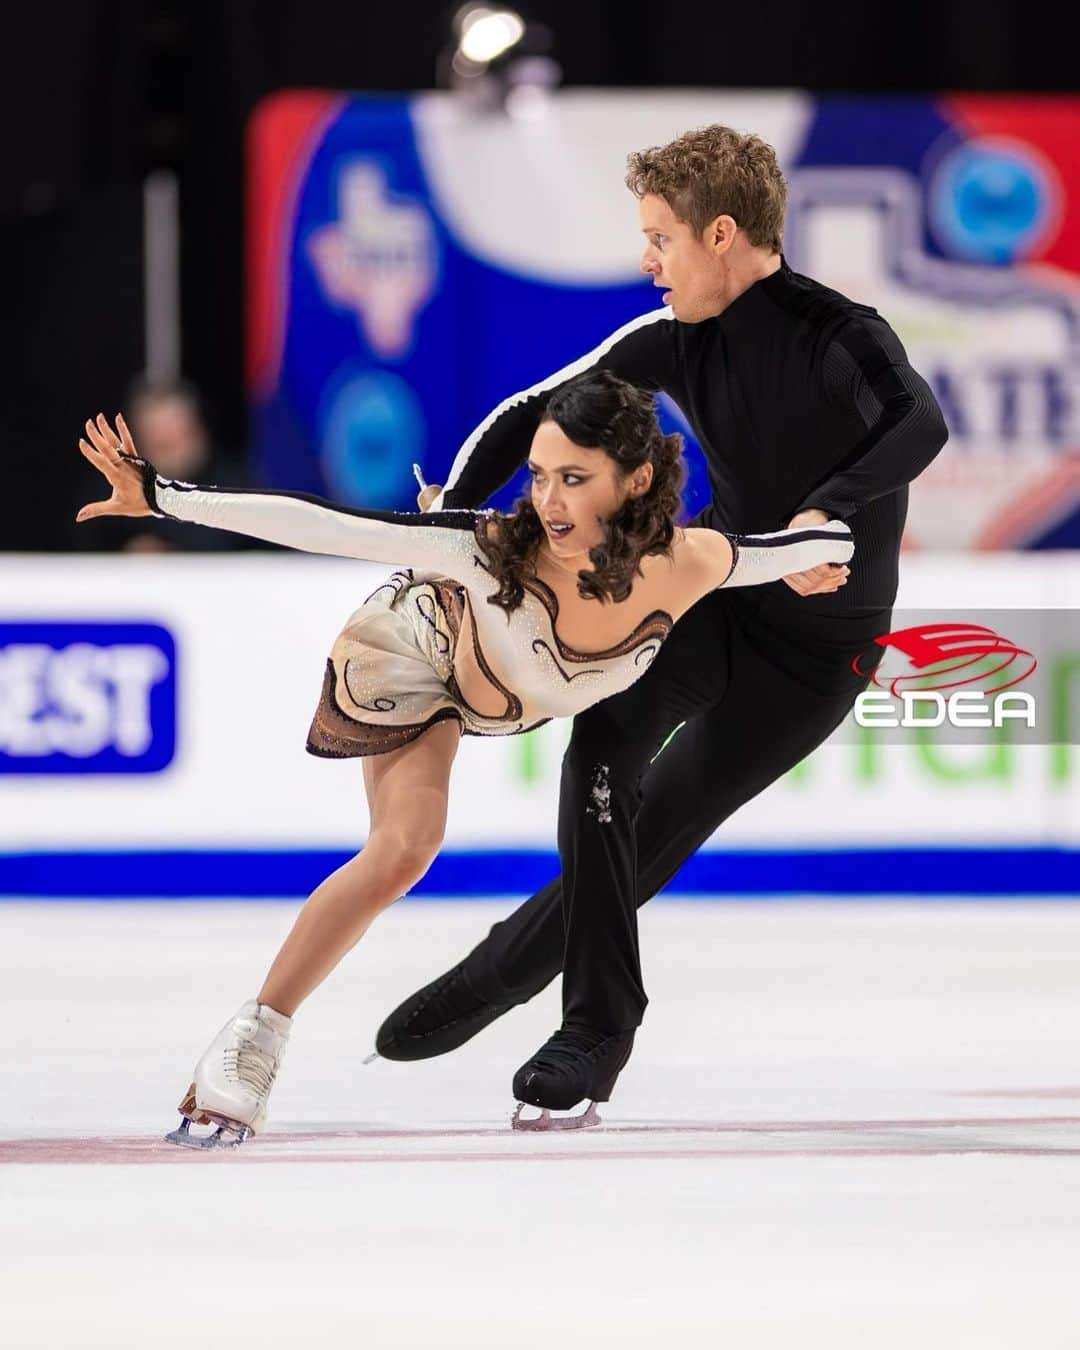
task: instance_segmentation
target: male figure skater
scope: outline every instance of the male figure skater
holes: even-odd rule
[[[684,618],[639,683],[577,716],[563,764],[558,829],[561,874],[501,923],[457,966],[404,1002],[380,1027],[376,1048],[386,1059],[420,1059],[455,1049],[512,1006],[527,1001],[563,969],[563,1026],[513,1078],[514,1095],[548,1112],[608,1098],[647,1006],[639,962],[636,912],[730,814],[811,752],[842,722],[866,680],[851,671],[851,657],[889,627],[910,483],[944,446],[948,432],[935,399],[887,322],[877,312],[790,270],[781,250],[787,189],[773,149],[759,138],[716,124],[629,156],[627,184],[637,198],[645,245],[641,266],[664,291],[664,307],[629,323],[583,359],[501,404],[467,440],[454,462],[440,504],[476,508],[517,470],[551,392],[580,371],[601,366],[645,388],[666,391],[683,410],[708,461],[713,500],[693,522],[731,531],[761,532],[843,518],[855,535],[852,570],[825,565],[755,590],[712,593]]]

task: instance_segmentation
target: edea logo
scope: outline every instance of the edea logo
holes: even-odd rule
[[[147,623],[21,622],[0,624],[0,774],[148,774],[163,770],[174,758],[176,738],[176,661],[174,640],[166,628]]]
[[[860,667],[860,657],[853,658],[852,669],[859,675],[868,675],[876,688],[857,695],[854,712],[857,725],[867,728],[934,728],[946,723],[954,727],[999,728],[1008,720],[1018,720],[1031,729],[1036,725],[1035,695],[1026,691],[1005,692],[1034,672],[1038,663],[1033,654],[981,624],[939,623],[909,627],[873,639],[887,653],[871,673]]]

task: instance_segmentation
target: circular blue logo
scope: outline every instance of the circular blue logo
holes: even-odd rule
[[[385,372],[367,372],[345,382],[330,396],[322,423],[320,458],[324,475],[334,498],[346,504],[383,509],[414,509],[415,488],[411,465],[422,458],[425,435],[425,424],[421,406],[411,387],[401,377]]]
[[[931,185],[929,202],[932,227],[944,248],[961,257],[985,263],[1008,264],[1025,256],[1044,233],[1055,204],[1055,189],[1042,165],[1019,146],[978,140],[962,146],[948,154],[936,170]]]

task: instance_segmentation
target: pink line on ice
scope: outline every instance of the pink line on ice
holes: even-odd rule
[[[594,1147],[595,1140],[644,1134],[663,1135],[803,1134],[817,1132],[844,1132],[863,1136],[888,1130],[1079,1126],[1080,1116],[983,1117],[857,1121],[659,1122],[602,1126],[600,1133],[560,1134],[561,1147],[539,1151],[526,1145],[505,1126],[428,1129],[361,1128],[346,1130],[272,1132],[237,1149],[197,1151],[168,1144],[158,1136],[76,1137],[0,1140],[0,1165],[243,1163],[324,1163],[483,1162],[575,1160],[661,1160],[763,1157],[895,1157],[977,1154],[1020,1156],[1080,1156],[1080,1146],[930,1141],[846,1144],[842,1141],[813,1147],[754,1148],[736,1143],[665,1149]],[[312,1153],[311,1144],[376,1144],[380,1141],[470,1139],[500,1138],[509,1145],[499,1150],[385,1151],[345,1149]],[[579,1138],[591,1142],[577,1150],[568,1141]],[[300,1146],[291,1151],[278,1151],[281,1146]]]

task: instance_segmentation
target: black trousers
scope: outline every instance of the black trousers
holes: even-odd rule
[[[814,611],[815,598],[777,596],[775,586],[708,596],[677,624],[647,674],[632,687],[577,716],[563,763],[558,828],[561,874],[494,928],[466,959],[466,974],[476,993],[495,1003],[522,1002],[542,989],[563,969],[563,1019],[613,1033],[640,1025],[647,1002],[640,966],[636,910],[669,881],[678,868],[733,812],[810,753],[841,723],[867,680],[850,669],[852,656],[863,652],[862,670],[875,659],[865,655],[874,635],[889,631],[889,609],[853,617]]]

